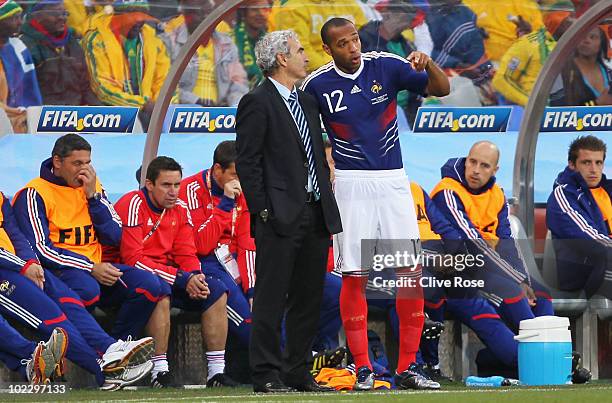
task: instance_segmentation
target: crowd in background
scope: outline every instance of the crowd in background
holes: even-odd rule
[[[363,51],[384,51],[404,56],[415,50],[427,53],[451,77],[451,95],[440,99],[403,92],[398,96],[398,103],[411,124],[420,105],[439,103],[456,106],[525,105],[540,70],[561,35],[597,0],[249,0],[234,12],[227,14],[213,32],[209,41],[198,48],[181,77],[172,103],[212,106],[236,106],[241,97],[260,82],[263,76],[255,61],[254,46],[263,33],[274,30],[291,29],[298,34],[310,60],[309,70],[313,71],[332,60],[321,48],[320,28],[330,17],[341,16],[351,19],[359,28]],[[146,130],[156,100],[171,67],[189,36],[221,0],[0,0],[0,104],[17,134],[27,132],[27,107],[43,105],[113,105],[138,107],[140,120]],[[553,86],[550,97],[550,105],[612,105],[610,92],[611,66],[609,59],[612,25],[604,20],[580,42]]]
[[[235,106],[248,91],[261,83],[264,77],[255,60],[254,45],[267,31],[291,29],[298,34],[310,60],[309,71],[314,71],[332,60],[322,49],[320,28],[330,17],[341,16],[354,20],[358,27],[363,51],[387,51],[406,58],[414,49],[427,53],[451,77],[451,95],[442,98],[426,97],[405,91],[398,95],[397,103],[409,121],[413,121],[418,107],[424,104],[443,104],[461,106],[526,105],[537,76],[558,41],[576,19],[593,4],[587,0],[377,0],[250,0],[216,26],[208,41],[199,46],[183,72],[173,98],[173,103],[207,106]],[[110,105],[139,107],[142,126],[147,127],[156,100],[171,68],[191,35],[221,0],[117,0],[42,0],[30,1],[0,0],[0,105],[17,133],[27,133],[27,108],[43,105]],[[567,61],[550,94],[550,105],[611,105],[610,38],[612,31],[603,21],[583,38]],[[246,313],[242,317],[234,310],[230,316],[230,332],[233,322],[242,334],[250,320],[236,321],[250,314],[250,295],[253,291],[253,249],[244,254],[244,294],[239,302]],[[169,373],[166,356],[168,333],[164,333],[155,340],[161,347],[155,353],[152,386],[169,386],[171,382],[162,378]],[[212,201],[198,204],[187,196],[188,207],[211,207],[213,197],[224,197],[226,184],[214,183],[203,171],[185,180],[207,180],[206,184],[192,182]],[[223,372],[226,330],[215,336],[222,341],[205,352],[209,372],[207,382]],[[506,348],[497,332],[478,333],[509,356],[508,362],[515,363],[517,348],[510,329],[503,328],[513,347]],[[219,297],[215,319],[225,322],[227,302]],[[482,314],[481,319],[500,319],[493,311],[484,313],[476,306],[478,315],[465,316],[467,322]],[[220,172],[235,181],[236,171],[215,163]],[[21,192],[21,217],[29,221],[33,215],[22,213],[34,205],[25,203]],[[181,167],[173,160],[168,162],[180,185]],[[101,193],[92,189],[96,182],[91,180],[91,198],[105,205]],[[224,219],[234,233],[235,216],[225,210]],[[440,375],[437,357],[437,341],[433,361],[425,361]],[[501,188],[496,194],[500,209],[507,209]],[[163,216],[148,219],[154,229],[145,238],[150,237]],[[601,169],[605,158],[605,146],[597,145],[593,151],[602,154]],[[605,223],[612,215],[607,203],[602,209]],[[567,171],[566,175],[581,186],[580,177]],[[152,193],[158,176],[148,177]],[[120,214],[134,217],[130,206]],[[61,176],[55,165],[48,175]],[[132,192],[122,199],[124,204],[136,195]],[[176,283],[177,270],[172,275],[162,274]],[[336,310],[335,326],[340,327],[339,316]],[[221,327],[207,319],[210,328]],[[205,254],[217,262],[209,249]],[[156,303],[162,299],[143,297]],[[443,320],[443,310],[436,319]],[[509,220],[506,231],[510,237]]]

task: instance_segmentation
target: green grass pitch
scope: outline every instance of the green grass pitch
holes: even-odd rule
[[[294,393],[278,395],[253,394],[251,388],[246,387],[222,389],[171,389],[167,390],[149,389],[126,390],[115,392],[104,392],[92,390],[72,390],[62,395],[0,394],[0,401],[51,401],[55,402],[84,401],[147,402],[196,402],[200,401],[215,402],[252,402],[256,403],[271,402],[373,402],[412,401],[422,403],[446,402],[451,403],[496,402],[524,403],[555,402],[563,403],[574,402],[612,402],[612,383],[598,382],[594,384],[557,387],[520,387],[485,389],[456,386],[448,386],[439,391],[411,391],[353,392],[344,392],[320,394],[306,393]]]

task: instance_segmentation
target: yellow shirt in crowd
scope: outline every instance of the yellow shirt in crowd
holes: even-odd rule
[[[281,5],[273,11],[270,17],[270,30],[282,30],[291,29],[296,32],[302,44],[309,59],[308,71],[312,71],[329,62],[331,58],[322,49],[322,42],[320,34],[321,28],[325,22],[334,17],[344,17],[354,22],[358,28],[368,22],[358,1],[354,0],[335,1],[331,0],[288,0],[284,2],[281,1]]]
[[[211,39],[206,46],[201,46],[197,49],[198,61],[198,73],[195,85],[193,91],[194,94],[203,99],[208,99],[214,103],[218,103],[218,94],[216,82],[216,75],[214,57],[214,47]]]
[[[556,44],[555,40],[552,37],[544,28],[523,36],[516,41],[504,55],[501,60],[500,65],[493,79],[493,85],[498,92],[512,103],[523,106],[527,104],[530,95],[538,75],[548,56]]]
[[[499,62],[504,54],[510,47],[517,38],[516,31],[516,25],[508,18],[521,16],[526,21],[531,24],[532,31],[538,31],[543,25],[542,15],[536,2],[532,0],[463,0],[463,3],[473,11],[477,17],[477,25],[485,30],[489,37],[485,41],[485,50],[490,60]]]

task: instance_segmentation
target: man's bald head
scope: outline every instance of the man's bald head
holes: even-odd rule
[[[499,161],[500,153],[499,148],[493,143],[489,141],[484,140],[474,143],[470,150],[468,155],[474,153],[494,155],[495,160],[493,161],[496,167]]]
[[[469,188],[473,190],[477,190],[485,186],[496,173],[498,169],[498,165],[500,154],[498,147],[493,143],[489,141],[479,141],[472,146],[466,159],[465,166],[465,179]]]

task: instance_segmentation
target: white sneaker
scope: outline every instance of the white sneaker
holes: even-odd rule
[[[147,362],[134,366],[127,367],[124,369],[115,371],[110,375],[106,374],[105,384],[100,387],[100,390],[107,391],[114,391],[135,383],[149,374],[154,366],[153,361],[145,361]]]
[[[22,361],[26,366],[26,371],[29,382],[33,384],[42,384],[50,382],[53,377],[59,378],[63,375],[64,369],[63,360],[67,351],[68,341],[67,333],[61,328],[55,328],[47,342],[39,342],[32,354],[31,359]]]
[[[128,366],[133,367],[148,362],[154,350],[154,343],[153,338],[149,337],[142,338],[133,342],[129,335],[126,341],[119,340],[108,347],[102,358],[101,367],[105,373],[112,372],[127,368]]]

